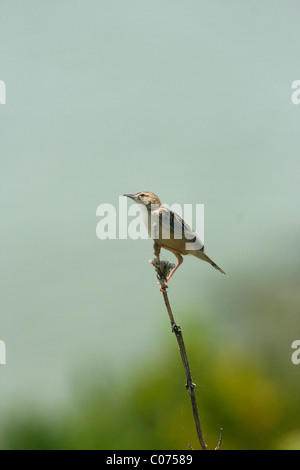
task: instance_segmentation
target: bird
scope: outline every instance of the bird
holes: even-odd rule
[[[123,196],[130,198],[136,203],[140,205],[142,216],[150,237],[154,240],[154,253],[158,260],[160,255],[161,247],[171,252],[176,256],[178,263],[167,278],[166,283],[168,283],[176,271],[183,262],[183,256],[188,255],[192,255],[199,259],[208,263],[225,276],[228,276],[215,261],[208,256],[204,249],[204,245],[198,236],[193,230],[180,216],[163,205],[158,197],[153,192],[144,191],[133,194],[124,194]]]

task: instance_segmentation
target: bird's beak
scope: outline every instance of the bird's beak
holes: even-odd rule
[[[125,194],[122,196],[128,197],[134,200],[135,200],[135,196],[132,194]]]

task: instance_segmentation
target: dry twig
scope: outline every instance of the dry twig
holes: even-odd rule
[[[192,380],[191,372],[183,339],[182,332],[180,326],[176,324],[168,298],[166,280],[169,274],[174,267],[171,263],[159,259],[158,251],[155,249],[156,258],[151,261],[156,271],[158,280],[161,287],[160,289],[163,295],[164,300],[169,317],[172,329],[175,335],[177,340],[186,377],[186,383],[185,388],[188,390],[191,402],[193,414],[199,441],[202,449],[207,451],[207,446],[205,442],[200,422],[199,414],[195,394],[195,385]],[[221,428],[219,441],[215,450],[219,450],[222,442],[222,430]]]

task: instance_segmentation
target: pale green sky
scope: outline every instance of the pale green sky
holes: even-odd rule
[[[201,303],[209,312],[216,289],[233,289],[241,274],[264,278],[264,268],[276,272],[294,266],[299,225],[299,131],[300,107],[291,103],[291,83],[299,78],[300,7],[298,2],[251,1],[146,1],[2,0],[0,22],[0,77],[7,85],[7,104],[0,107],[0,171],[1,311],[0,338],[7,344],[7,365],[0,368],[1,396],[0,407],[7,409],[17,395],[51,402],[70,394],[70,376],[74,371],[108,363],[114,368],[124,367],[138,350],[140,358],[151,350],[156,330],[161,323],[161,301],[148,260],[152,257],[152,241],[113,240],[101,243],[96,237],[96,208],[103,202],[116,204],[120,194],[145,190],[156,192],[167,203],[205,203],[205,238],[207,251],[230,275],[227,286],[215,270],[188,258],[174,280],[173,303]]]

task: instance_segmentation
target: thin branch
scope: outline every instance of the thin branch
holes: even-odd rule
[[[178,344],[184,369],[186,377],[186,383],[185,387],[189,393],[198,438],[202,449],[207,451],[207,446],[205,442],[200,422],[200,419],[197,404],[194,390],[196,386],[192,380],[191,372],[180,326],[176,324],[172,311],[168,297],[166,280],[170,272],[175,266],[165,261],[160,261],[159,254],[155,251],[156,259],[151,261],[156,271],[158,280],[160,285],[160,289],[163,295],[164,300],[169,317],[172,329],[176,337]],[[222,430],[221,428],[220,438],[217,446],[215,450],[219,450],[222,442]]]
[[[223,430],[224,429],[220,428],[220,436],[219,441],[215,449],[216,450],[220,450],[221,444],[222,442]]]

